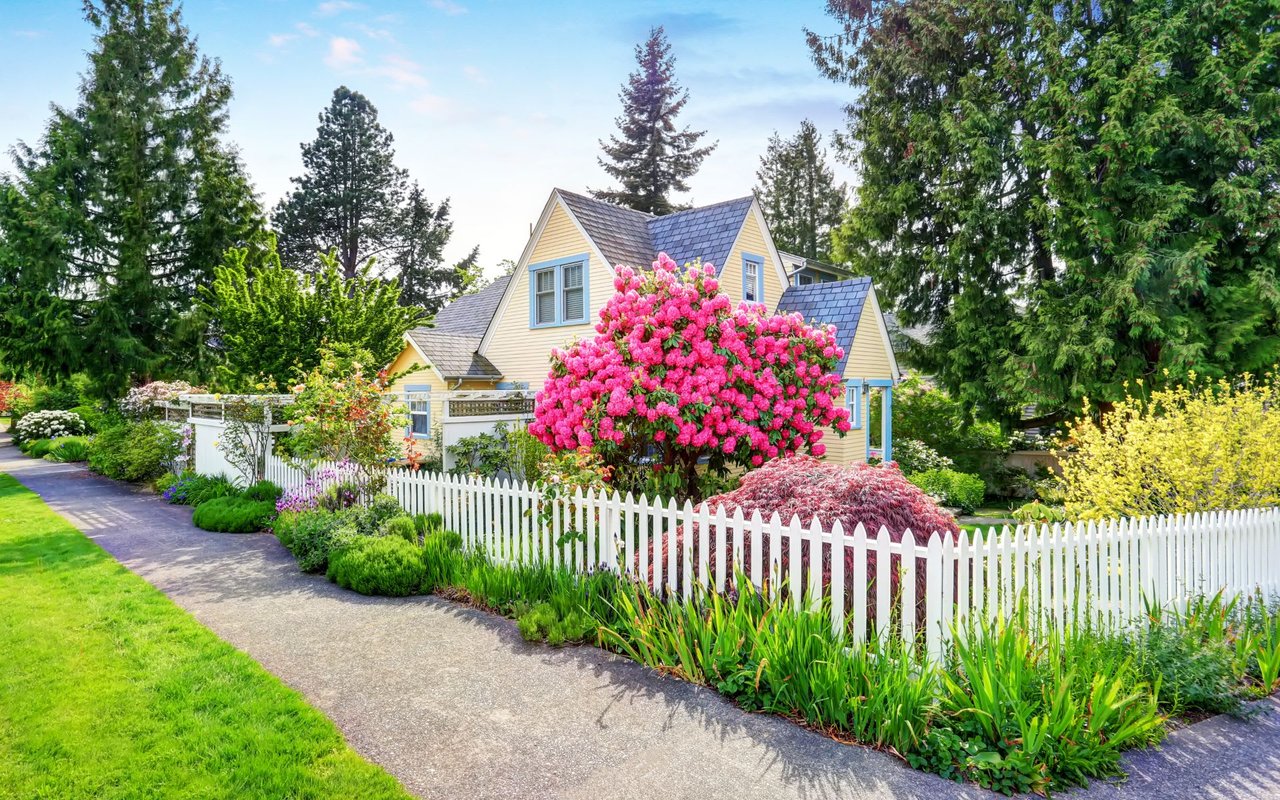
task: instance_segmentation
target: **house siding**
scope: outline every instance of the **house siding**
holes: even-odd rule
[[[562,205],[557,202],[527,262],[535,264],[586,253],[590,254],[588,260],[588,324],[530,329],[529,272],[523,268],[512,279],[513,285],[508,291],[505,308],[500,306],[494,321],[492,333],[482,353],[502,372],[504,382],[527,382],[531,390],[540,389],[548,374],[550,353],[553,348],[567,346],[573,339],[593,336],[599,310],[614,292],[612,271],[599,260],[595,250],[578,229]]]
[[[881,313],[874,290],[868,296],[850,350],[843,375],[843,379],[891,379],[895,377],[880,329]],[[869,417],[867,399],[864,394],[863,399],[864,411],[862,428],[850,430],[843,439],[838,439],[834,433],[828,433],[823,442],[827,447],[826,459],[839,463],[852,463],[865,461],[869,430],[867,426]],[[873,402],[879,402],[879,395],[875,393]]]
[[[763,259],[763,296],[760,300],[771,310],[775,309],[785,288],[781,283],[778,274],[779,265],[773,256],[773,249],[767,242],[754,211],[748,213],[725,265],[721,265],[720,281],[722,290],[735,302],[743,300],[743,256],[747,254]]]

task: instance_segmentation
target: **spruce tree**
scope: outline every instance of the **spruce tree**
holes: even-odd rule
[[[805,119],[795,137],[784,140],[776,133],[771,137],[757,173],[759,185],[755,188],[775,242],[780,249],[811,259],[831,261],[831,232],[840,224],[847,202],[845,185],[837,183],[822,145],[821,136],[812,122]]]
[[[648,41],[634,49],[639,69],[632,73],[620,93],[624,111],[616,120],[620,135],[611,136],[608,144],[600,141],[605,157],[597,160],[607,173],[622,184],[618,189],[591,191],[596,198],[660,216],[678,209],[670,197],[671,193],[688,191],[687,180],[696,172],[704,158],[715,149],[716,144],[697,146],[706,132],[677,128],[676,117],[687,103],[689,95],[674,79],[674,58],[662,27],[651,29]]]
[[[188,354],[178,349],[204,346],[198,338],[178,336],[179,323],[191,311],[196,288],[206,282],[224,249],[252,234],[261,224],[259,209],[235,152],[222,141],[232,87],[217,62],[201,55],[170,0],[91,0],[85,3],[85,17],[98,32],[76,108],[54,107],[52,119],[39,145],[15,147],[16,176],[0,190],[0,357],[8,366],[52,380],[83,369],[104,398],[120,394],[135,379],[171,375]]]

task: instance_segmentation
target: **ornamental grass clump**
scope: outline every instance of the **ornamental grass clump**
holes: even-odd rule
[[[648,271],[618,266],[614,293],[602,309],[594,338],[575,341],[567,350],[553,349],[550,373],[539,395],[529,432],[557,452],[585,447],[597,450],[609,466],[624,473],[642,461],[650,449],[658,453],[654,469],[670,478],[670,493],[683,497],[697,497],[700,464],[715,474],[730,465],[753,467],[779,456],[801,452],[823,455],[825,432],[843,436],[850,428],[848,411],[844,407],[844,385],[833,369],[842,355],[832,326],[810,327],[800,314],[773,315],[762,304],[736,303],[721,291],[713,265],[692,265],[682,269],[663,253]]]
[[[1065,506],[1071,518],[1100,518],[1173,514],[1266,507],[1280,503],[1280,377],[1270,372],[1260,378],[1246,374],[1237,380],[1200,381],[1193,375],[1187,384],[1145,392],[1141,381],[1127,388],[1127,395],[1095,419],[1092,406],[1070,432],[1059,454],[1066,491]]]

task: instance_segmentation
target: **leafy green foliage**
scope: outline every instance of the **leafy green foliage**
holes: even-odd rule
[[[186,472],[176,478],[165,480],[161,486],[161,480],[157,480],[156,488],[169,503],[196,507],[210,500],[239,495],[240,491],[230,479],[222,475],[210,476],[190,472]]]
[[[83,462],[88,460],[90,449],[90,438],[82,436],[69,436],[54,440],[43,457],[49,460],[61,463]]]
[[[769,225],[770,234],[779,249],[810,259],[826,262],[831,261],[831,232],[841,224],[847,205],[846,185],[837,183],[822,145],[822,137],[811,120],[805,119],[795,137],[783,141],[775,131],[769,142],[756,174],[759,183],[755,191]]]
[[[275,483],[265,479],[255,483],[244,489],[242,493],[245,498],[257,501],[266,501],[274,503],[283,495],[283,489]]]
[[[524,639],[528,641],[544,641],[553,646],[558,646],[568,643],[580,643],[594,637],[598,626],[595,620],[579,609],[572,609],[565,613],[561,613],[549,602],[542,602],[516,616],[518,629]]]
[[[970,513],[979,507],[984,498],[986,489],[984,482],[977,476],[959,472],[949,469],[935,469],[907,476],[908,480],[928,494],[940,498],[942,505],[952,508],[956,508],[965,513]]]
[[[397,536],[364,537],[352,539],[330,553],[326,576],[338,585],[367,595],[404,596],[416,593],[423,582],[425,570],[422,551],[417,545]]]
[[[697,146],[705,131],[677,128],[675,118],[688,102],[688,92],[677,83],[674,74],[674,58],[663,27],[651,28],[648,40],[634,49],[639,68],[630,75],[621,92],[623,112],[615,121],[620,132],[601,145],[604,155],[598,162],[610,176],[621,183],[620,189],[591,192],[599,199],[656,215],[668,214],[679,209],[668,196],[673,192],[688,192],[687,181],[697,170],[703,159],[715,149],[716,144]]]
[[[505,476],[517,481],[535,482],[541,478],[541,465],[549,452],[548,447],[521,427],[513,427],[504,422],[498,422],[491,433],[483,433],[461,438],[447,449],[456,458],[453,473],[461,474],[476,473],[485,478]]]
[[[306,572],[323,572],[327,567],[331,553],[357,538],[380,536],[385,523],[392,518],[403,514],[395,498],[383,495],[374,498],[368,506],[353,506],[335,511],[322,510],[281,513],[274,522],[273,531],[284,546],[292,552],[301,569]]]
[[[256,501],[237,495],[232,495],[208,500],[196,506],[192,519],[196,526],[208,531],[235,533],[247,533],[261,531],[269,526],[276,513],[274,503],[269,501]]]
[[[384,523],[380,532],[384,536],[397,537],[414,544],[418,544],[418,535],[413,518],[407,515],[393,517]]]
[[[190,309],[198,286],[206,283],[221,251],[260,228],[261,215],[235,151],[223,142],[232,87],[216,62],[201,56],[177,9],[165,0],[90,0],[84,14],[97,34],[75,108],[56,108],[39,145],[15,147],[16,178],[0,182],[0,288],[0,357],[9,368],[26,370],[53,382],[80,370],[88,375],[96,398],[119,397],[136,377],[201,372],[209,355],[204,327]]]
[[[42,458],[49,453],[54,444],[55,440],[47,438],[41,438],[37,439],[25,440],[19,445],[20,451],[33,458]]]
[[[263,381],[285,385],[300,373],[308,373],[321,365],[324,347],[346,354],[368,353],[368,367],[390,363],[403,346],[403,333],[425,321],[421,309],[402,307],[399,284],[373,278],[366,267],[345,278],[337,260],[328,252],[313,255],[319,265],[305,274],[283,267],[274,236],[268,235],[227,250],[213,273],[213,281],[202,292],[203,307],[219,334],[225,359],[220,375],[229,388],[236,390],[261,390]]]
[[[180,434],[171,427],[154,421],[119,423],[99,432],[93,439],[88,457],[89,469],[115,480],[134,481],[152,480],[165,473],[180,450]]]
[[[1269,30],[1274,6],[1262,0],[1037,3],[1029,0],[921,0],[910,2],[836,0],[827,6],[841,30],[838,36],[807,33],[820,72],[851,87],[847,134],[838,143],[841,155],[860,169],[856,203],[835,237],[835,256],[874,278],[881,297],[909,325],[930,324],[930,341],[916,354],[920,367],[938,378],[962,404],[1004,421],[1017,420],[1024,403],[1035,402],[1044,414],[1076,410],[1085,397],[1105,403],[1123,396],[1123,382],[1141,377],[1178,381],[1193,371],[1214,377],[1260,371],[1280,360],[1275,186],[1280,178],[1279,43]]]

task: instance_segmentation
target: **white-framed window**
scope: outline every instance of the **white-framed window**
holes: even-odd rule
[[[846,407],[850,415],[850,422],[852,429],[861,429],[863,425],[863,387],[861,382],[850,381],[846,385]]]
[[[743,291],[742,300],[749,302],[763,302],[763,259],[753,255],[743,255]]]
[[[530,292],[530,327],[540,327],[582,324],[588,322],[589,304],[588,255],[583,255],[535,264],[529,266]]]
[[[417,386],[406,386],[405,393],[410,419],[407,435],[415,439],[429,438],[431,434],[431,419],[430,386],[421,385]]]

